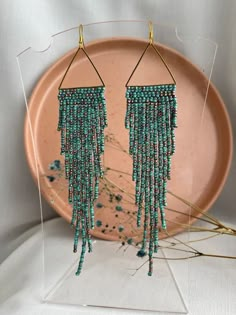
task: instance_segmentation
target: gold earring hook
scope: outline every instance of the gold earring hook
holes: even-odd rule
[[[86,50],[84,46],[83,26],[81,23],[79,26],[79,46],[76,51],[71,60],[65,72],[59,85],[58,89],[60,89],[69,70],[76,57],[80,50],[81,51],[82,51],[87,58],[97,74],[101,82],[103,87],[105,86],[105,85],[98,71],[93,62],[86,51]]]
[[[152,21],[149,21],[149,42],[152,46],[153,42],[154,33],[153,30],[153,25]]]
[[[127,81],[125,86],[127,87],[130,85],[128,85],[135,72],[144,56],[148,49],[151,47],[159,57],[167,70],[169,73],[175,85],[176,85],[176,81],[173,74],[168,65],[159,51],[155,46],[154,43],[154,38],[153,25],[152,21],[149,21],[149,42],[146,47],[137,63],[132,72],[130,76]]]
[[[83,26],[81,23],[79,26],[79,48],[84,48],[84,43],[83,30]]]

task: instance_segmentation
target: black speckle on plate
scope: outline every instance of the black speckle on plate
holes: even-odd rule
[[[53,176],[47,176],[47,177],[49,181],[49,182],[53,182],[55,179],[55,177]]]

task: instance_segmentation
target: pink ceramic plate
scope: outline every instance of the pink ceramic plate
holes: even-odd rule
[[[209,86],[208,96],[204,108],[204,101],[208,82],[203,73],[184,57],[175,51],[163,46],[157,46],[174,74],[177,82],[178,112],[178,128],[176,132],[176,153],[173,158],[172,177],[168,184],[168,189],[180,196],[198,205],[204,211],[208,210],[221,192],[229,170],[232,152],[232,137],[230,123],[223,101],[213,85]],[[135,214],[136,209],[133,203],[134,186],[130,176],[132,169],[131,157],[127,154],[128,142],[128,132],[124,126],[124,120],[126,107],[125,92],[125,84],[146,45],[145,41],[130,39],[108,39],[98,41],[87,45],[87,51],[100,73],[106,85],[106,92],[108,119],[109,126],[106,131],[106,140],[104,162],[106,173],[105,179],[101,181],[99,198],[95,205],[95,215],[96,227],[92,234],[97,237],[110,240],[129,238],[135,239],[141,232],[136,226]],[[74,49],[61,58],[46,72],[38,83],[34,90],[29,103],[29,114],[26,118],[25,125],[25,146],[28,163],[34,179],[36,179],[36,172],[32,142],[28,121],[30,117],[32,125],[40,177],[41,192],[46,199],[57,212],[69,222],[71,217],[71,208],[67,201],[67,183],[64,179],[63,166],[64,160],[60,153],[60,134],[57,130],[58,112],[58,105],[57,96],[59,83],[75,51]],[[146,56],[129,84],[158,84],[171,82],[169,74],[155,54],[150,51]],[[62,87],[92,86],[100,83],[87,59],[80,53],[72,65]],[[170,234],[174,234],[184,229],[181,225],[189,222],[190,208],[168,194],[168,207],[181,211],[184,215],[167,210],[168,230]],[[200,214],[192,212],[196,217]]]

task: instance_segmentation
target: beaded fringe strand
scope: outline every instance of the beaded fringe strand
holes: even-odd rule
[[[65,156],[65,176],[68,181],[69,187],[68,198],[69,202],[73,207],[71,225],[75,227],[74,240],[74,252],[77,252],[79,235],[82,239],[82,247],[79,264],[77,270],[76,275],[80,275],[82,268],[86,249],[88,244],[88,252],[92,252],[92,244],[89,230],[94,228],[94,201],[98,198],[99,180],[103,175],[101,163],[101,156],[104,151],[104,129],[107,125],[106,108],[104,94],[104,87],[98,87],[59,89],[58,100],[59,98],[59,114],[58,131],[61,131],[61,154]]]
[[[132,178],[135,183],[135,203],[138,207],[137,218],[137,227],[141,226],[142,209],[144,209],[142,247],[140,252],[145,252],[149,238],[149,247],[148,251],[149,257],[149,270],[148,275],[152,276],[153,266],[153,253],[157,253],[158,247],[158,209],[160,209],[161,221],[162,228],[166,230],[166,224],[164,208],[167,204],[166,202],[167,182],[170,178],[171,164],[171,157],[175,151],[175,141],[174,128],[176,128],[177,104],[175,93],[176,87],[175,83],[166,85],[148,86],[129,86],[126,93],[127,103],[127,109],[125,121],[125,126],[129,131],[129,152],[133,158],[133,171]]]

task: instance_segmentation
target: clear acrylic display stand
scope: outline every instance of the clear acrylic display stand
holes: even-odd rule
[[[137,249],[133,246],[123,246],[118,242],[111,242],[95,239],[93,253],[86,256],[86,263],[82,273],[78,278],[74,275],[79,256],[72,253],[73,232],[70,227],[62,226],[60,235],[44,233],[43,224],[44,226],[43,209],[39,201],[42,220],[42,244],[43,252],[42,281],[43,288],[42,301],[46,302],[78,306],[84,305],[88,306],[107,307],[124,309],[186,314],[188,301],[188,259],[178,260],[185,257],[184,252],[167,248],[172,242],[178,242],[180,250],[189,239],[188,231],[167,239],[169,243],[164,240],[160,241],[160,249],[154,264],[154,273],[152,277],[147,277],[147,264],[141,267],[147,258],[140,259],[136,255]],[[78,44],[78,26],[52,36],[51,45],[42,51],[36,51],[31,47],[25,50],[17,56],[25,97],[27,112],[29,99],[33,89],[42,74],[58,59]],[[163,44],[174,49],[186,57],[194,64],[201,69],[209,80],[212,72],[217,45],[206,39],[193,36],[185,30],[181,31],[177,27],[162,25],[154,23],[155,42]],[[147,39],[148,29],[146,21],[109,21],[84,25],[84,35],[86,44],[95,39],[125,36],[142,39]],[[197,172],[194,168],[194,162],[196,146],[188,148],[189,153],[188,157],[191,167],[188,171],[189,175],[188,183],[189,197],[194,194],[194,182],[197,178]],[[198,102],[203,114],[209,81],[202,84],[202,100]],[[32,134],[32,143],[34,144],[34,136],[31,117],[28,117],[28,122],[31,126]],[[38,160],[37,147],[34,147],[36,170]],[[201,127],[199,123],[199,130],[193,130],[193,143]],[[40,196],[40,175],[38,171],[38,185]]]

